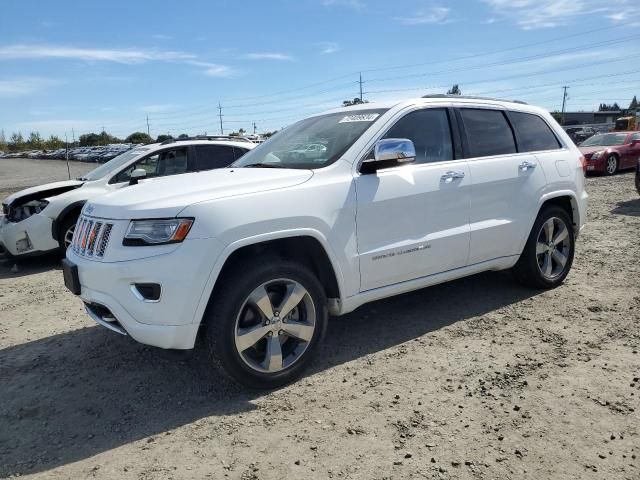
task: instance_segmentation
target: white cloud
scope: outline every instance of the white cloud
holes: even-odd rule
[[[443,24],[451,22],[450,16],[450,8],[438,6],[435,6],[417,11],[413,15],[404,17],[395,17],[395,20],[403,24],[408,25],[439,24]]]
[[[254,60],[269,60],[288,61],[292,61],[293,57],[287,54],[282,53],[270,52],[265,52],[261,53],[250,53],[245,56],[247,59]]]
[[[129,65],[150,62],[171,62],[182,63],[195,66],[203,69],[203,74],[212,77],[226,78],[233,76],[237,73],[234,69],[228,66],[199,60],[197,55],[184,52],[135,49],[107,49],[85,48],[51,45],[35,45],[17,44],[15,45],[0,46],[0,60],[25,60],[48,59],[58,59],[95,62],[109,62]]]
[[[317,44],[321,51],[320,53],[324,55],[329,54],[331,54],[337,52],[341,50],[340,46],[337,42],[325,41],[324,42],[320,42]]]
[[[202,74],[210,77],[227,78],[233,77],[237,75],[238,71],[230,66],[219,64],[194,60],[190,60],[185,63],[195,66],[203,68]]]
[[[57,81],[42,78],[32,77],[22,78],[8,79],[4,80],[0,79],[0,97],[7,98],[13,98],[32,94],[58,83]]]
[[[87,61],[103,61],[127,64],[141,63],[148,61],[171,61],[197,58],[193,54],[171,51],[156,51],[132,49],[102,49],[47,45],[33,45],[17,44],[0,47],[0,59],[44,59],[48,58],[67,59]]]
[[[626,11],[632,7],[632,2],[638,0],[609,0],[605,2],[598,0],[482,0],[492,8],[494,14],[513,19],[524,30],[556,27],[568,24],[577,17],[596,14],[607,17],[616,22],[626,17]]]

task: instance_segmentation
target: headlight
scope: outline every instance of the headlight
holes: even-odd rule
[[[599,152],[594,152],[591,157],[592,160],[596,160],[597,159],[602,155],[604,154],[604,151],[597,151]]]
[[[124,237],[123,245],[128,246],[141,246],[166,244],[182,242],[187,235],[193,223],[194,219],[184,218],[177,218],[173,219],[132,220]]]
[[[9,207],[7,215],[8,220],[12,222],[19,222],[28,218],[33,215],[41,213],[45,209],[49,203],[47,200],[33,200],[18,206],[13,207]]]

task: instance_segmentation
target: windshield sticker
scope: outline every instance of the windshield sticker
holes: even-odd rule
[[[371,122],[375,120],[381,114],[377,113],[373,113],[369,114],[360,114],[348,115],[341,119],[338,123],[357,122]]]

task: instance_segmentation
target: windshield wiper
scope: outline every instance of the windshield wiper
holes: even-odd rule
[[[251,164],[245,165],[241,168],[287,168],[287,167],[276,164],[270,163],[253,163]]]

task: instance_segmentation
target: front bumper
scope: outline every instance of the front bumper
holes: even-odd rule
[[[606,170],[606,156],[602,155],[595,160],[587,159],[587,173],[604,173]]]
[[[9,222],[5,217],[0,217],[0,244],[2,244],[7,254],[13,257],[23,257],[47,253],[57,249],[59,246],[59,242],[52,237],[52,219],[42,214],[36,214],[18,223]]]
[[[89,315],[98,323],[120,333],[127,334],[141,343],[168,349],[190,349],[194,346],[201,319],[195,317],[203,292],[219,250],[214,239],[197,240],[187,240],[176,248],[173,244],[167,253],[144,258],[113,262],[92,260],[78,255],[71,248],[67,252],[67,259],[78,267],[78,275],[80,286],[80,296],[87,307]],[[132,286],[139,283],[156,283],[161,285],[161,294],[159,300],[149,301],[136,294]],[[120,247],[134,250],[138,256],[142,247]]]

